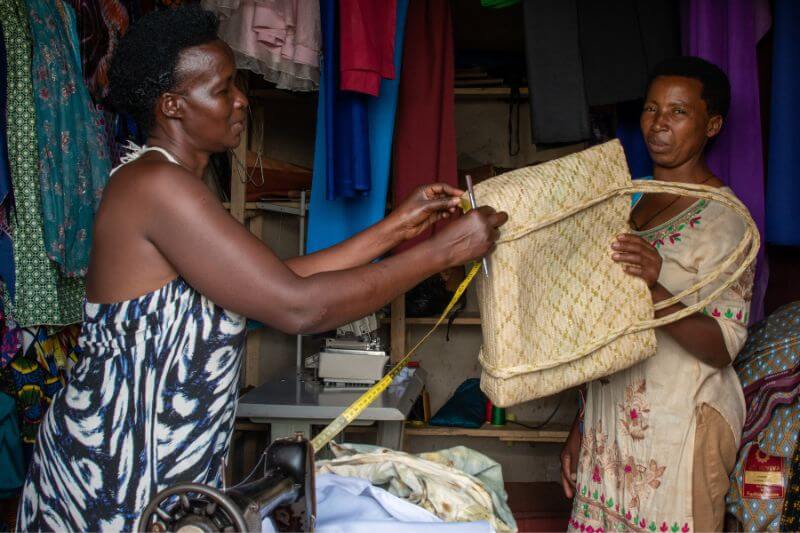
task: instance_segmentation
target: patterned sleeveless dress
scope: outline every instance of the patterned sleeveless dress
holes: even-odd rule
[[[84,303],[84,325],[79,341],[84,357],[73,370],[70,383],[55,396],[41,426],[18,512],[18,530],[95,531],[129,531],[137,528],[141,511],[158,491],[180,482],[196,482],[218,486],[233,427],[247,319],[218,307],[178,277],[159,289],[133,300],[109,304]],[[129,161],[148,149],[140,149]]]

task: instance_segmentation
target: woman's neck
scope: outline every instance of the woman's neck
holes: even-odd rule
[[[654,179],[662,181],[688,183],[698,183],[708,179],[714,175],[707,165],[705,159],[701,159],[688,161],[681,165],[674,167],[665,167],[654,165],[653,174]]]
[[[179,141],[161,132],[154,132],[146,141],[147,146],[156,146],[164,149],[170,153],[178,162],[181,166],[194,175],[202,177],[208,164],[210,154],[205,152],[193,149],[185,143]]]

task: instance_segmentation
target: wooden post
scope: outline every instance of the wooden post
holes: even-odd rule
[[[261,353],[261,347],[263,336],[263,330],[255,330],[249,332],[247,337],[244,374],[244,386],[259,386],[262,382],[260,371]],[[260,213],[255,213],[249,220],[249,229],[260,241],[263,237],[264,214]]]
[[[391,360],[393,364],[397,362],[406,354],[406,333],[405,310],[405,294],[401,294],[391,302],[391,319],[390,326],[391,348]]]

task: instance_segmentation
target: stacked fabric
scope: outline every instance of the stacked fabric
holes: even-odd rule
[[[516,523],[507,504],[507,496],[504,489],[501,466],[484,455],[463,446],[459,446],[441,451],[414,455],[370,445],[340,444],[330,443],[336,459],[317,462],[317,471],[347,477],[363,478],[394,495],[419,506],[447,522],[470,522],[487,521],[495,531],[516,531]]]
[[[747,415],[743,429],[742,444],[736,465],[731,477],[731,488],[727,498],[729,511],[750,531],[778,530],[784,509],[792,507],[788,498],[790,472],[800,472],[794,461],[800,430],[800,310],[800,302],[794,302],[781,308],[751,328],[747,343],[733,364],[743,386],[747,407]],[[773,465],[778,475],[768,484],[757,484],[749,480],[748,471],[757,468],[756,463]],[[800,494],[794,493],[791,501],[800,501]]]

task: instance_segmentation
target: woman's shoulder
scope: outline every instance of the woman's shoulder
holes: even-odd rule
[[[707,201],[707,207],[704,211],[704,215],[708,228],[714,230],[713,234],[728,233],[738,236],[743,235],[746,229],[746,222],[741,215],[720,201],[711,199]],[[725,186],[718,188],[718,191],[737,200],[739,199],[731,188]]]

